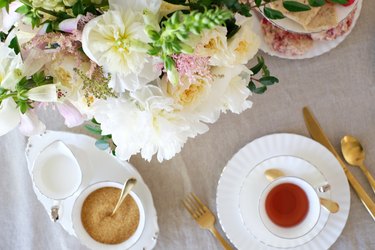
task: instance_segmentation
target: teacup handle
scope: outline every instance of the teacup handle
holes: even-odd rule
[[[326,184],[319,186],[315,188],[319,193],[324,193],[330,190],[331,188],[330,184]]]

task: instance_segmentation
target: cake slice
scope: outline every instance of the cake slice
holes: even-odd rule
[[[337,26],[338,24],[338,19],[335,7],[333,4],[326,3],[326,4],[321,7],[319,11],[316,15],[308,24],[304,26],[305,29],[312,32],[316,31],[319,32],[323,30],[327,30]]]
[[[321,7],[311,7],[311,10],[299,12],[291,12],[287,10],[283,7],[283,2],[284,1],[280,0],[279,1],[271,2],[269,6],[273,9],[278,10],[283,13],[286,17],[300,24],[304,27],[310,23],[317,14],[319,11]],[[295,1],[304,4],[308,5],[308,0],[293,0]]]

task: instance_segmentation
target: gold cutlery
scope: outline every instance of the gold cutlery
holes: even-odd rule
[[[353,188],[356,192],[360,199],[367,209],[374,220],[375,220],[375,204],[355,177],[349,170],[335,149],[332,145],[328,138],[324,133],[322,129],[319,124],[310,111],[307,107],[303,107],[303,113],[306,126],[312,138],[320,143],[328,149],[336,158],[340,164],[344,171],[350,184],[351,184]]]
[[[347,135],[342,138],[341,143],[341,147],[342,153],[345,159],[350,165],[355,166],[360,168],[368,180],[374,192],[375,192],[375,180],[368,170],[364,163],[365,157],[365,153],[363,148],[361,144],[358,139],[352,136]]]
[[[217,230],[214,225],[215,223],[215,218],[213,214],[199,199],[194,193],[189,193],[183,201],[183,203],[185,207],[194,219],[200,226],[202,229],[206,229],[210,231],[219,241],[226,250],[232,250],[232,248],[220,234]]]
[[[320,197],[319,196],[320,204],[330,212],[333,213],[337,213],[339,210],[339,205],[338,203],[331,200]],[[285,176],[284,172],[278,169],[269,169],[264,172],[267,179],[267,180],[272,181],[278,178]]]

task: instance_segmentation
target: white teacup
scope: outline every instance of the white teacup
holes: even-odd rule
[[[89,195],[96,190],[105,187],[113,187],[121,189],[124,185],[116,182],[105,181],[93,184],[89,186],[85,189],[81,193],[76,200],[73,207],[72,216],[73,230],[74,228],[75,233],[82,243],[91,249],[106,250],[119,250],[128,249],[137,242],[141,235],[143,231],[145,224],[145,213],[144,208],[140,199],[136,194],[136,193],[132,191],[129,193],[137,204],[139,211],[139,221],[138,226],[134,234],[130,238],[123,242],[119,244],[114,244],[112,245],[101,243],[93,239],[87,232],[84,227],[82,223],[81,216],[82,207],[84,202]]]
[[[78,189],[82,181],[82,174],[81,169],[75,157],[68,147],[62,141],[55,141],[44,149],[35,160],[32,172],[33,181],[38,190],[45,196],[53,200],[63,200],[73,195]]]
[[[280,177],[269,184],[265,189],[261,195],[258,206],[261,219],[265,226],[270,232],[279,237],[284,238],[290,239],[302,237],[311,231],[317,223],[319,219],[321,211],[321,207],[319,198],[317,193],[315,189],[308,183],[302,179],[297,177]],[[303,190],[306,195],[308,202],[308,209],[305,218],[299,223],[293,226],[289,227],[283,227],[276,224],[271,220],[266,210],[265,203],[266,205],[266,200],[270,192],[276,187],[280,185],[287,183],[296,185]]]

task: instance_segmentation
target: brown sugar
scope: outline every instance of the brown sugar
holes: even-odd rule
[[[81,218],[84,228],[93,239],[99,242],[107,244],[118,244],[123,242],[130,238],[135,232],[138,226],[140,215],[138,206],[132,197],[128,195],[119,208],[113,216],[110,216],[119,198],[121,191],[120,189],[112,187],[105,187],[96,190],[87,197],[83,204],[81,212]]]

